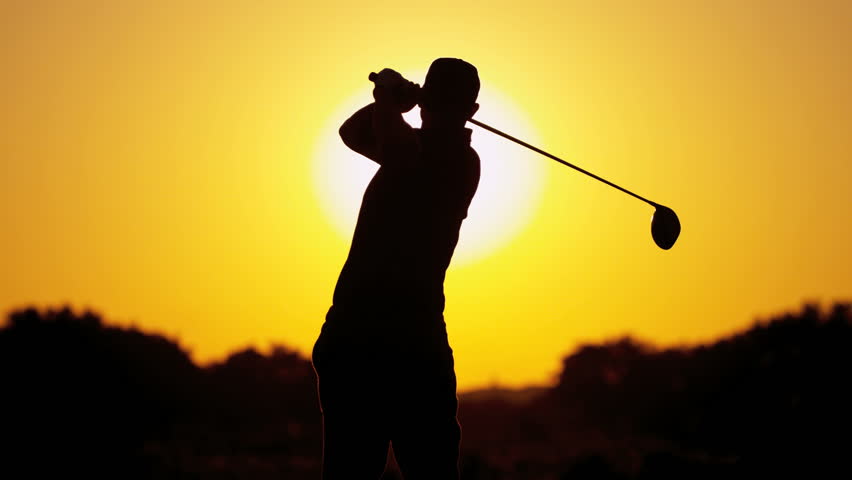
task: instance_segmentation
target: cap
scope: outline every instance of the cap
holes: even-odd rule
[[[464,109],[475,103],[480,89],[480,84],[477,68],[463,60],[455,58],[439,58],[432,62],[423,85],[421,93],[421,105],[431,108],[443,110],[448,109]]]

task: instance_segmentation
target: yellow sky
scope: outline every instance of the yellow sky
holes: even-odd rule
[[[795,308],[804,300],[828,301],[852,297],[852,1],[452,2],[429,7],[393,2],[307,3],[299,8],[285,2],[67,1],[1,2],[0,11],[0,309],[30,304],[92,306],[113,320],[176,336],[203,362],[241,346],[281,341],[308,353],[322,321],[349,244],[326,215],[313,177],[324,133],[339,120],[343,103],[370,92],[366,74],[384,67],[423,73],[434,57],[459,56],[477,65],[484,85],[510,99],[531,120],[542,147],[677,211],[683,224],[682,237],[670,252],[655,248],[648,231],[652,208],[535,154],[507,144],[519,162],[544,163],[540,199],[525,230],[484,259],[450,268],[446,317],[461,387],[546,381],[557,371],[560,357],[580,342],[631,333],[661,344],[707,340],[749,325],[755,317]]]

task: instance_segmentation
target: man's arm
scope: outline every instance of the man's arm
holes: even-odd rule
[[[376,86],[373,91],[375,102],[359,110],[342,125],[339,132],[344,143],[353,150],[381,164],[413,161],[419,156],[420,150],[419,140],[414,130],[402,117],[402,113],[409,111],[416,105],[420,86],[406,80],[398,73],[389,69],[383,69],[374,79]]]
[[[378,151],[376,138],[373,132],[373,113],[375,104],[369,104],[359,110],[343,123],[339,130],[340,136],[345,145],[354,151],[380,164],[381,164]]]
[[[391,162],[400,162],[409,163],[417,160],[420,153],[420,144],[419,139],[413,128],[403,119],[402,113],[411,109],[413,105],[408,107],[397,98],[398,93],[377,85],[373,92],[376,100],[372,118],[373,122],[373,131],[375,136],[378,153],[381,159],[380,163]]]

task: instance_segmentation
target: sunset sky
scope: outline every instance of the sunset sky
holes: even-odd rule
[[[852,299],[852,1],[719,1],[409,2],[165,1],[43,1],[0,2],[0,308],[6,311],[28,305],[90,307],[114,322],[176,337],[201,363],[217,359],[238,348],[282,343],[308,354],[318,333],[349,245],[351,227],[372,162],[347,152],[335,134],[340,123],[371,98],[367,73],[390,66],[420,84],[433,58],[460,57],[476,65],[483,83],[479,118],[677,211],[684,230],[671,251],[657,249],[650,236],[651,207],[472,125],[474,144],[482,157],[483,182],[446,281],[446,319],[461,388],[547,382],[558,371],[561,357],[582,342],[605,340],[628,333],[663,346],[712,340],[810,300],[822,303]]]

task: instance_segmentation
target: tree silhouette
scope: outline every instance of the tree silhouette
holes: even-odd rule
[[[628,337],[597,345],[583,345],[563,359],[563,368],[553,386],[520,390],[496,389],[461,394],[459,414],[464,434],[461,468],[464,479],[623,478],[716,478],[797,474],[810,477],[849,477],[844,438],[851,428],[847,381],[852,363],[852,315],[848,304],[838,304],[826,312],[814,306],[758,323],[744,332],[704,346],[661,349]],[[280,345],[265,353],[250,348],[235,352],[222,361],[200,369],[174,340],[136,330],[105,325],[99,314],[89,311],[76,314],[68,307],[41,311],[31,308],[11,312],[0,332],[0,442],[2,478],[69,476],[124,478],[318,478],[321,443],[315,379],[309,360]]]
[[[137,330],[105,327],[97,314],[89,311],[77,316],[68,308],[39,312],[32,308],[11,313],[6,327],[0,331],[0,373],[4,394],[2,399],[3,445],[15,467],[46,475],[53,471],[77,471],[89,474],[124,474],[128,465],[138,465],[145,440],[165,437],[176,419],[186,415],[197,401],[199,370],[176,344],[162,337],[143,334]]]

